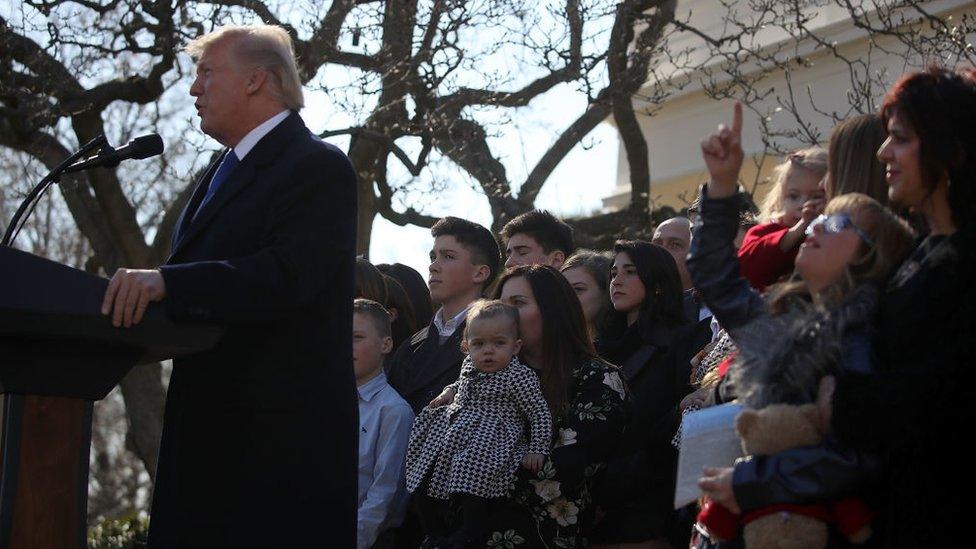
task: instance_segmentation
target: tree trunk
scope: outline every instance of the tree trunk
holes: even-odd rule
[[[647,144],[634,111],[631,96],[629,94],[615,98],[613,108],[614,120],[618,128],[620,137],[624,147],[629,168],[631,188],[629,209],[637,219],[643,220],[648,219],[651,210],[650,199],[650,186],[649,159]]]
[[[374,197],[373,195],[372,184],[366,185],[360,182],[359,199],[357,206],[358,213],[357,218],[357,254],[360,255],[368,256],[371,240],[372,225],[377,212],[373,204]],[[368,187],[365,191],[362,187]],[[368,193],[368,197],[363,196]]]
[[[161,371],[161,363],[134,367],[119,383],[129,421],[129,428],[127,432],[127,443],[140,458],[151,478],[155,478],[162,428],[166,394],[162,384]]]

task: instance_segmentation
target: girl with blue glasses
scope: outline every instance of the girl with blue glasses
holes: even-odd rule
[[[829,216],[822,214],[812,220],[805,232],[806,236],[811,236],[814,232],[816,227],[821,227],[824,232],[830,234],[836,234],[846,229],[851,229],[860,237],[863,242],[869,246],[874,246],[873,240],[861,229],[854,223],[850,216],[844,213],[836,213]]]

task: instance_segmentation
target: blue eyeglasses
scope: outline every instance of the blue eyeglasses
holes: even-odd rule
[[[822,226],[822,230],[828,234],[836,234],[848,228],[852,229],[864,243],[870,246],[874,245],[873,241],[863,230],[856,226],[850,216],[844,213],[836,213],[829,215],[821,215],[811,221],[804,233],[809,236],[813,234],[815,227]]]

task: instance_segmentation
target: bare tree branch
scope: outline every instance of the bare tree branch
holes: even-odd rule
[[[441,104],[452,110],[457,109],[456,105],[472,106],[477,105],[489,105],[507,107],[518,107],[527,105],[534,98],[550,90],[556,85],[574,80],[579,77],[582,61],[582,43],[583,23],[578,0],[566,0],[565,13],[570,33],[570,41],[568,50],[565,54],[566,60],[565,66],[536,79],[517,91],[505,92],[490,90],[463,88],[441,99]]]
[[[630,208],[590,224],[604,242],[613,234],[648,224],[652,183],[645,132],[655,110],[689,83],[699,84],[709,98],[739,98],[758,116],[764,149],[771,154],[787,143],[822,140],[823,124],[810,118],[810,111],[830,121],[873,110],[889,79],[874,56],[896,56],[908,67],[930,57],[950,63],[975,61],[971,41],[976,19],[968,15],[950,22],[934,3],[914,0],[876,0],[867,3],[844,0],[721,0],[708,5],[718,25],[702,26],[696,13],[676,18],[676,0],[565,0],[559,4],[506,0],[334,0],[326,6],[306,0],[285,3],[248,0],[151,2],[140,0],[26,0],[0,20],[0,146],[51,168],[81,143],[103,132],[119,138],[141,127],[185,138],[169,151],[158,176],[125,170],[100,170],[61,179],[67,210],[87,244],[58,248],[57,203],[45,202],[28,236],[37,249],[95,257],[90,263],[110,271],[119,265],[152,266],[164,259],[177,219],[194,188],[176,177],[205,163],[203,136],[189,129],[180,102],[165,92],[186,82],[186,68],[178,52],[185,41],[221,24],[257,19],[284,27],[294,40],[302,81],[327,92],[341,120],[320,135],[350,135],[349,155],[359,180],[359,251],[367,251],[376,214],[398,224],[432,225],[437,219],[403,197],[434,196],[443,186],[473,180],[489,201],[495,229],[515,215],[532,208],[557,166],[597,125],[613,116],[631,170]],[[585,106],[564,116],[568,124],[553,133],[551,144],[530,168],[521,186],[514,183],[496,137],[510,132],[511,122],[558,90],[579,94]],[[132,424],[132,443],[148,470],[153,468],[154,409],[162,389],[155,372],[123,388]],[[795,74],[810,67],[813,54],[839,62],[850,83],[845,107],[827,107]],[[816,17],[827,3],[847,13],[854,31],[863,32],[867,49],[852,55]],[[16,201],[14,193],[0,184],[0,211]],[[347,67],[348,82],[332,82],[335,66]],[[785,83],[775,90],[766,83],[770,75]],[[761,38],[771,32],[784,38],[771,42]],[[339,45],[352,33],[353,46]]]
[[[556,167],[577,144],[611,114],[612,110],[609,102],[606,98],[606,93],[602,93],[578,118],[563,131],[535,165],[520,188],[518,200],[527,210],[534,203],[545,182]]]

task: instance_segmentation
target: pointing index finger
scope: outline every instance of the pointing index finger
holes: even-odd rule
[[[742,110],[742,106],[741,102],[737,101],[734,103],[733,120],[731,130],[734,136],[737,138],[741,137],[743,118]]]

